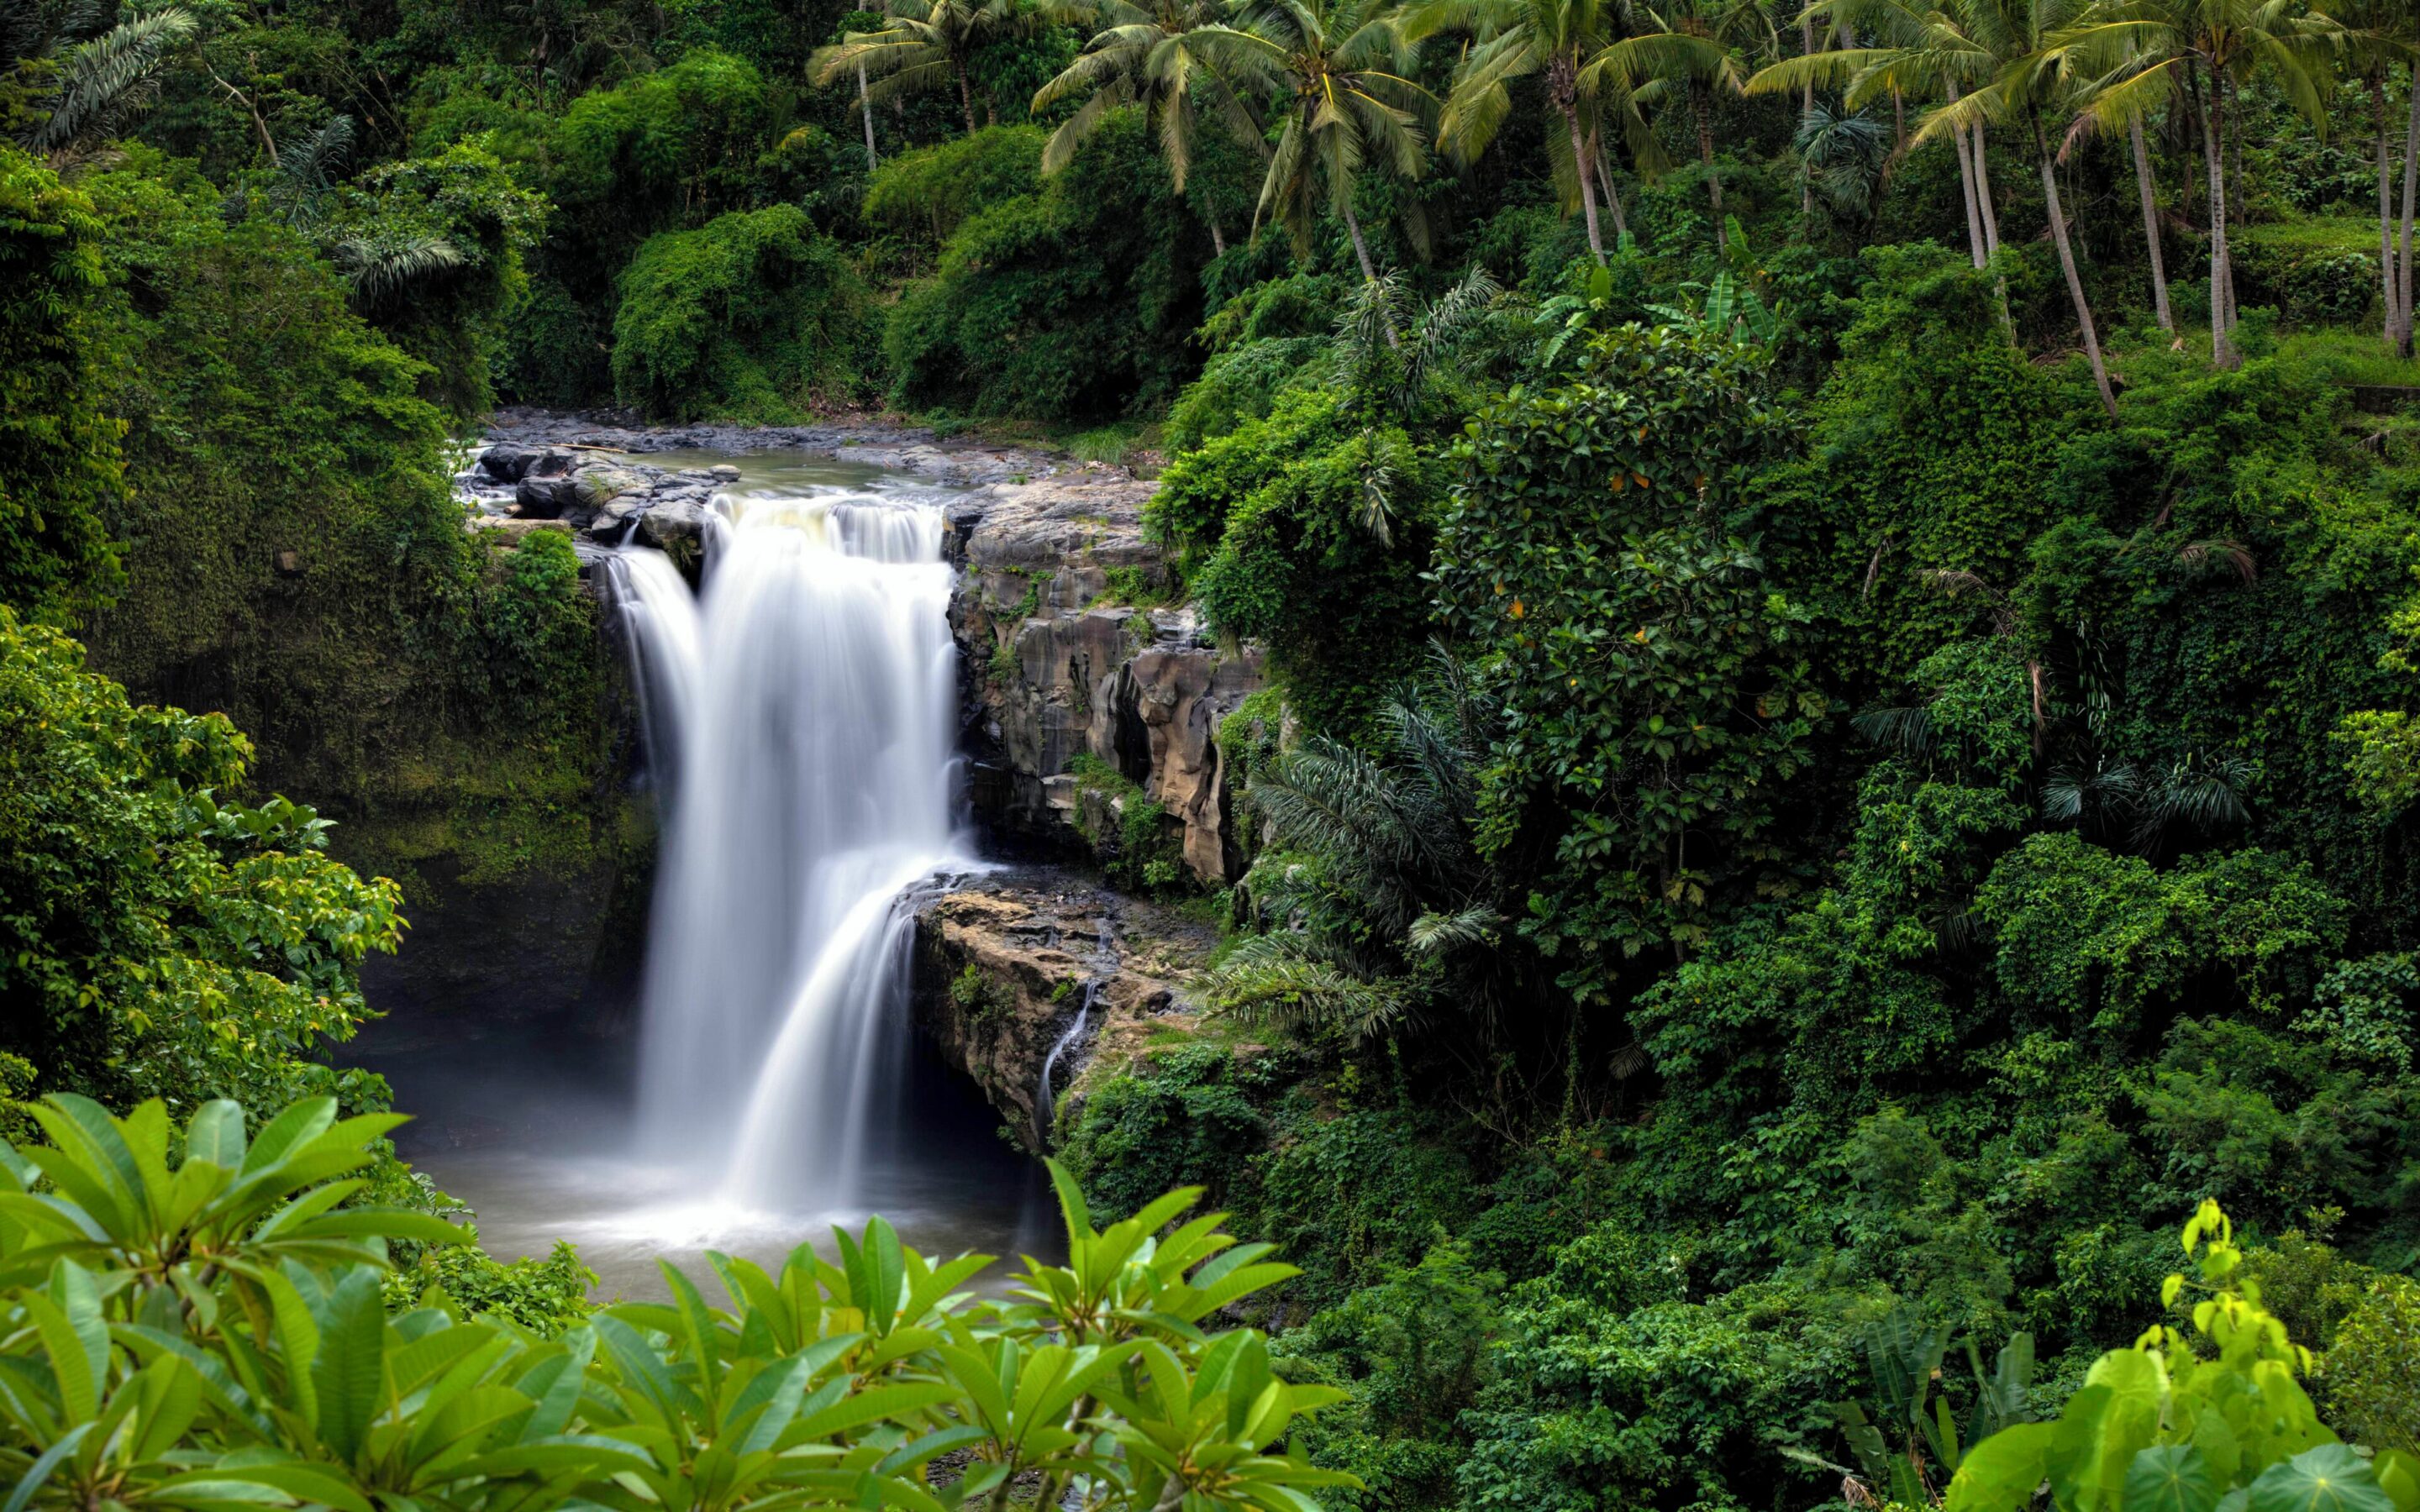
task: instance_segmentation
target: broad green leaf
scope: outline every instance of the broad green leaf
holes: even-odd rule
[[[322,1440],[341,1459],[353,1459],[378,1410],[384,1379],[385,1318],[379,1273],[365,1266],[349,1271],[330,1292],[326,1308],[319,1318],[319,1345],[311,1370],[318,1409],[318,1427]]]
[[[2202,1452],[2188,1443],[2149,1446],[2135,1454],[2123,1484],[2125,1512],[2211,1512],[2217,1504],[2222,1489]]]
[[[187,1161],[202,1161],[233,1172],[241,1168],[246,1149],[243,1112],[240,1104],[228,1099],[215,1099],[202,1104],[194,1114],[187,1127]]]
[[[2251,1484],[2249,1499],[2250,1512],[2396,1512],[2394,1502],[2381,1486],[2369,1464],[2341,1443],[2320,1444],[2269,1468]]]
[[[2047,1457],[2055,1432],[2053,1424],[2017,1424],[1975,1444],[1967,1450],[1948,1488],[1946,1503],[1947,1512],[2012,1512],[2027,1504],[2045,1475]]]

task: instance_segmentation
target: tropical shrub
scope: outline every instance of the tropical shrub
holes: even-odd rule
[[[321,1044],[347,1040],[367,1012],[357,972],[365,952],[394,950],[403,927],[396,884],[361,878],[325,855],[327,821],[281,797],[247,807],[230,796],[243,786],[252,748],[224,717],[132,705],[122,687],[85,669],[80,648],[52,629],[23,624],[0,606],[0,1047],[32,1063],[42,1088],[87,1091],[121,1103],[164,1096],[181,1108],[224,1096],[265,1111],[307,1092],[338,1092],[353,1104],[385,1105],[378,1078],[334,1072],[316,1058]]]
[[[1760,479],[1788,442],[1788,422],[1761,389],[1761,356],[1727,336],[1628,326],[1593,340],[1575,382],[1533,393],[1516,390],[1482,409],[1455,455],[1462,473],[1439,532],[1435,584],[1446,626],[1477,651],[1482,683],[1500,689],[1510,735],[1498,748],[1481,796],[1482,852],[1500,855],[1534,848],[1553,855],[1524,929],[1563,965],[1562,985],[1584,1000],[1604,995],[1618,962],[1654,944],[1700,942],[1728,903],[1774,879],[1779,795],[1811,758],[1809,736],[1830,709],[1807,658],[1807,612],[1769,579],[1752,531]]]
[[[1105,122],[1067,168],[1036,193],[1000,201],[967,218],[946,240],[935,276],[909,285],[890,314],[883,343],[897,404],[1044,420],[1110,417],[1151,410],[1170,399],[1193,367],[1184,339],[1198,320],[1202,237],[1167,186],[1166,171],[1138,112],[1126,111]]]
[[[755,423],[797,422],[810,412],[816,397],[845,398],[861,380],[870,328],[870,301],[862,284],[837,245],[818,235],[796,206],[720,216],[697,230],[664,232],[644,244],[620,278],[621,301],[614,320],[613,371],[620,401],[669,418],[689,419],[709,414]]]
[[[2207,1200],[2183,1227],[2182,1245],[2195,1275],[2170,1274],[2161,1291],[2164,1313],[2190,1292],[2192,1334],[2164,1322],[2147,1329],[2133,1346],[2102,1354],[2054,1422],[2021,1423],[1955,1454],[1946,1503],[1949,1512],[2009,1512],[2030,1504],[2045,1480],[2060,1512],[2183,1507],[2318,1508],[2399,1512],[2420,1505],[2420,1457],[2392,1446],[2363,1458],[2322,1423],[2298,1377],[2310,1373],[2313,1359],[2261,1305],[2258,1285],[2242,1272],[2244,1257],[2218,1203]]]
[[[1385,694],[1417,667],[1420,649],[1401,628],[1423,619],[1427,591],[1420,573],[1432,544],[1440,467],[1395,425],[1364,425],[1344,398],[1332,388],[1282,393],[1266,418],[1251,420],[1171,464],[1145,512],[1146,531],[1180,550],[1180,568],[1219,632],[1263,640],[1294,704],[1317,727],[1344,734],[1361,730]],[[1392,522],[1373,519],[1373,488],[1386,493]]]
[[[748,1260],[713,1257],[728,1306],[712,1306],[690,1276],[666,1264],[670,1304],[616,1304],[548,1337],[505,1315],[471,1315],[439,1285],[391,1317],[381,1283],[390,1245],[458,1243],[461,1232],[423,1213],[345,1204],[393,1115],[337,1119],[331,1099],[296,1103],[250,1135],[235,1103],[204,1103],[182,1129],[183,1161],[172,1170],[170,1119],[156,1100],[119,1119],[84,1098],[59,1097],[34,1111],[51,1145],[0,1151],[0,1353],[11,1387],[0,1396],[0,1467],[19,1508],[323,1506],[357,1511],[404,1501],[460,1507],[890,1505],[930,1512],[1001,1502],[1011,1481],[1036,1476],[1046,1505],[1078,1486],[1090,1505],[1311,1511],[1308,1489],[1350,1482],[1283,1452],[1296,1421],[1340,1394],[1278,1380],[1258,1333],[1203,1330],[1204,1319],[1293,1273],[1220,1231],[1217,1213],[1181,1223],[1200,1194],[1176,1192],[1100,1230],[1068,1178],[1057,1172],[1070,1262],[1027,1265],[1004,1300],[973,1302],[963,1288],[988,1264],[980,1255],[929,1263],[877,1217],[858,1236],[838,1232],[836,1265],[801,1244],[773,1275]]]
[[[63,617],[88,608],[120,579],[120,572],[102,523],[105,500],[119,486],[118,425],[107,413],[92,306],[104,279],[101,242],[105,228],[88,199],[11,145],[0,141],[0,603],[47,617]]]
[[[995,127],[883,161],[868,177],[863,206],[865,219],[930,239],[937,248],[970,217],[999,204],[1035,193],[1042,185],[1040,163],[1046,133],[1034,127]]]

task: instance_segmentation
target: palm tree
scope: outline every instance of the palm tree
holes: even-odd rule
[[[1929,5],[1919,0],[1819,0],[1804,13],[1847,34],[1874,38],[1872,45],[1808,53],[1770,65],[1745,82],[1745,93],[1756,95],[1791,90],[1809,91],[1819,82],[1842,87],[1844,108],[1855,112],[1887,95],[1897,116],[1908,100],[1938,99],[1951,104],[1991,78],[2001,61],[1973,36],[1969,7],[1957,0]],[[1984,141],[1985,122],[1979,119],[1947,132],[1957,153],[1972,264],[1981,270],[1998,247],[1996,215],[1991,197]]]
[[[1398,0],[1248,0],[1234,26],[1203,26],[1189,35],[1200,56],[1240,87],[1265,87],[1285,95],[1284,122],[1261,191],[1254,226],[1271,219],[1287,227],[1298,251],[1306,251],[1322,181],[1330,206],[1344,223],[1366,282],[1378,276],[1352,203],[1357,176],[1375,158],[1403,178],[1418,178],[1426,162],[1422,122],[1436,112],[1435,98],[1409,78],[1416,48],[1397,25]],[[1417,244],[1425,244],[1426,227],[1416,212],[1406,215],[1406,229]]]
[[[1506,901],[1474,844],[1479,774],[1500,714],[1448,653],[1435,647],[1426,686],[1396,695],[1380,712],[1383,738],[1378,756],[1317,735],[1278,757],[1249,784],[1251,802],[1269,825],[1272,840],[1239,887],[1264,926],[1209,974],[1203,984],[1211,1009],[1252,1025],[1302,1032],[1337,1032],[1356,1043],[1384,1033],[1425,1008],[1452,1007],[1490,1029],[1504,999]]]
[[[1183,194],[1191,162],[1194,135],[1204,109],[1216,116],[1236,140],[1265,153],[1260,131],[1241,99],[1205,62],[1197,44],[1200,29],[1218,23],[1227,10],[1223,0],[1101,0],[1100,27],[1077,60],[1034,94],[1032,109],[1037,114],[1054,102],[1089,91],[1084,103],[1054,131],[1045,147],[1041,166],[1047,174],[1061,171],[1113,109],[1131,104],[1142,105],[1157,136],[1175,193]],[[1224,252],[1224,238],[1216,217],[1208,218],[1218,252]]]
[[[969,79],[969,64],[974,51],[987,40],[1017,34],[1037,23],[1036,14],[1020,8],[1015,0],[933,0],[919,12],[895,12],[880,31],[848,33],[842,42],[818,49],[808,62],[815,83],[828,85],[851,69],[879,77],[863,90],[868,100],[955,85],[970,134],[978,129]]]
[[[1727,248],[1722,186],[1714,160],[1712,103],[1717,92],[1742,93],[1745,83],[1737,51],[1749,40],[1769,49],[1776,36],[1760,0],[1662,0],[1662,4],[1633,6],[1634,35],[1606,45],[1581,71],[1582,86],[1593,90],[1614,88],[1648,102],[1670,94],[1683,94],[1691,111],[1713,214],[1718,252]]]
[[[59,80],[46,116],[26,131],[23,145],[56,162],[78,157],[86,147],[116,135],[132,114],[147,104],[156,91],[158,75],[178,47],[194,36],[196,24],[189,11],[169,7],[121,23],[72,46],[54,38],[41,53],[59,63]]]
[[[2412,228],[2420,177],[2420,14],[2408,0],[2344,0],[2333,8],[2334,17],[2347,26],[2352,74],[2369,87],[2376,112],[2376,160],[2384,309],[2384,339],[2401,357],[2412,356]],[[2402,158],[2401,246],[2397,246],[2390,142],[2389,75],[2397,63],[2413,69]]]
[[[2113,419],[2118,409],[2091,309],[2080,274],[2057,185],[2056,156],[2043,123],[2044,111],[2063,112],[2077,95],[2067,70],[2068,58],[2051,40],[2076,19],[2080,0],[1966,0],[1963,7],[1971,38],[1999,64],[1993,80],[1984,87],[1934,112],[1916,134],[1919,141],[1993,117],[2024,124],[2033,141],[2050,228],[2102,402]]]
[[[2143,115],[2172,93],[2180,80],[2199,101],[2211,213],[2210,253],[2213,363],[2224,369],[2241,365],[2231,336],[2235,316],[2224,152],[2229,131],[2226,103],[2231,88],[2265,64],[2293,107],[2317,125],[2324,126],[2323,66],[2316,48],[2342,33],[2336,23],[2287,0],[2102,0],[2050,41],[2044,61],[2104,78],[2088,101],[2090,110],[2105,123]]]
[[[1435,0],[1415,14],[1406,30],[1417,39],[1449,28],[1469,31],[1478,40],[1460,67],[1439,124],[1438,144],[1458,163],[1476,162],[1510,114],[1512,82],[1541,73],[1547,100],[1565,124],[1569,157],[1554,153],[1554,167],[1583,210],[1590,248],[1600,266],[1606,261],[1594,179],[1601,163],[1597,137],[1606,118],[1621,127],[1636,156],[1653,153],[1652,137],[1633,96],[1621,89],[1591,90],[1581,80],[1587,63],[1621,37],[1622,0]]]

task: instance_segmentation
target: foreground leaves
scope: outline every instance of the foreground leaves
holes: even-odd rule
[[[1069,1231],[1067,1265],[1026,1261],[1008,1302],[977,1302],[964,1289],[989,1257],[928,1262],[877,1217],[859,1235],[836,1234],[837,1264],[801,1244],[774,1274],[745,1258],[709,1254],[723,1305],[667,1264],[670,1303],[614,1304],[551,1340],[498,1317],[470,1318],[437,1288],[397,1317],[381,1304],[388,1241],[458,1244],[466,1235],[422,1213],[347,1205],[391,1116],[340,1119],[327,1098],[294,1104],[249,1137],[236,1103],[206,1103],[182,1130],[183,1163],[171,1168],[172,1126],[158,1102],[119,1119],[88,1100],[61,1095],[35,1111],[50,1145],[22,1152],[0,1143],[0,1483],[10,1487],[0,1512],[73,1506],[205,1512],[297,1506],[532,1512],[571,1504],[639,1512],[849,1504],[945,1512],[1038,1475],[1047,1502],[1079,1487],[1089,1507],[1229,1507],[1314,1512],[1308,1489],[1351,1482],[1285,1453],[1291,1425],[1340,1394],[1276,1380],[1257,1332],[1205,1330],[1214,1315],[1295,1273],[1226,1235],[1186,1191],[1098,1230],[1072,1180],[1052,1168]]]

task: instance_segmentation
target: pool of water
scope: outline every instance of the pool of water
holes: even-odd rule
[[[720,1295],[703,1256],[709,1249],[743,1256],[773,1269],[801,1242],[833,1258],[832,1227],[861,1231],[871,1211],[880,1211],[910,1247],[936,1257],[975,1252],[1001,1257],[983,1279],[1001,1288],[1021,1254],[1056,1257],[1063,1247],[1041,1167],[1002,1137],[1000,1118],[967,1081],[920,1043],[905,1103],[915,1111],[874,1164],[866,1188],[876,1198],[862,1209],[762,1211],[733,1206],[702,1190],[696,1172],[650,1163],[631,1150],[629,1077],[618,1048],[541,1025],[521,1034],[381,1054],[374,1026],[357,1059],[390,1078],[398,1109],[415,1116],[395,1137],[405,1157],[474,1213],[481,1246],[502,1260],[547,1254],[557,1241],[569,1241],[598,1277],[596,1299],[665,1300],[669,1293],[657,1263],[666,1259],[688,1270],[710,1296]]]

